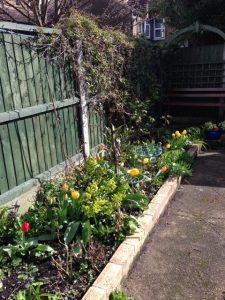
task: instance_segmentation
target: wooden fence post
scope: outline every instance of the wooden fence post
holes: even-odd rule
[[[88,111],[86,99],[85,84],[84,72],[83,65],[83,60],[82,41],[78,39],[77,44],[77,73],[76,71],[77,75],[79,89],[80,97],[80,105],[79,103],[80,110],[81,126],[82,130],[83,148],[83,152],[84,158],[87,158],[90,154],[89,132]]]

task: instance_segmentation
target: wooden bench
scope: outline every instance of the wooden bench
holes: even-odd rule
[[[225,103],[223,102],[223,98],[225,98],[225,88],[175,88],[169,91],[169,99],[171,99],[164,104],[167,106],[175,106],[206,107],[212,107],[225,108]],[[204,98],[208,99],[205,101],[196,101],[196,98],[203,99]],[[221,101],[217,101],[213,100],[209,101],[210,98],[218,99]],[[191,99],[187,101],[186,99]]]

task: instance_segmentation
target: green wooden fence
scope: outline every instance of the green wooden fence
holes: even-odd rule
[[[73,80],[70,63],[62,66],[55,58],[45,57],[40,50],[31,48],[24,43],[24,37],[18,35],[5,33],[0,33],[0,153],[0,195],[5,195],[7,192],[59,164],[65,160],[65,156],[69,158],[73,157],[80,152],[81,138],[81,133],[79,111],[79,99],[77,95],[76,81]],[[89,125],[90,145],[91,149],[102,141],[103,131],[103,119],[92,105],[89,108]]]
[[[168,77],[167,75],[168,80],[167,84],[168,84],[170,88],[196,88],[219,87],[223,87],[225,83],[225,76],[224,49],[224,44],[215,44],[213,45],[195,46],[184,48],[180,48],[173,52],[172,56],[169,57],[168,64],[169,64]]]

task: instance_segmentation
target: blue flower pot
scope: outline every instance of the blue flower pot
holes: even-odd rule
[[[213,131],[205,131],[205,138],[208,140],[216,140],[220,139],[221,135],[222,135],[222,131],[218,130],[213,130],[215,131],[211,130]]]

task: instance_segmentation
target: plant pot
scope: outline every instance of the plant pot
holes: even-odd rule
[[[218,130],[206,130],[205,132],[205,136],[206,140],[216,140],[220,139],[221,135],[222,135],[222,131]]]

